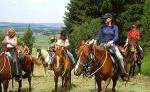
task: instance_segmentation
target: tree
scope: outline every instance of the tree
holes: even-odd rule
[[[0,43],[2,42],[4,38],[1,32],[0,33]],[[2,45],[0,44],[0,53],[2,50]]]
[[[144,7],[143,6],[144,12],[143,10],[144,14],[145,15],[143,15],[141,20],[139,22],[140,26],[140,30],[142,34],[142,40],[141,38],[142,44],[141,42],[142,46],[143,48],[144,46],[144,50],[149,51],[150,49],[150,39],[149,41],[150,37],[150,30],[149,32],[150,26],[150,15],[149,17],[150,11],[150,0],[145,0]]]
[[[30,24],[25,31],[23,38],[23,42],[28,46],[30,51],[29,54],[32,54],[32,49],[34,41],[33,33],[30,27]]]

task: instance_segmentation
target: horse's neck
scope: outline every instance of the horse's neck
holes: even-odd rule
[[[104,62],[103,61],[103,60],[106,56],[106,52],[108,52],[104,49],[100,50],[102,49],[95,48],[95,52],[94,50],[95,56],[95,60],[96,58],[95,63],[99,64],[98,63]]]

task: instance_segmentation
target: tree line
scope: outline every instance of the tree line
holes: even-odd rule
[[[150,36],[150,30],[149,32],[150,26],[150,15],[149,17],[150,11],[150,0],[70,0],[70,2],[67,6],[67,10],[65,13],[64,22],[65,26],[62,31],[68,32],[69,36],[70,43],[72,43],[70,47],[71,47],[73,51],[75,47],[78,43],[78,41],[85,39],[86,40],[90,38],[95,38],[96,35],[99,29],[99,26],[103,23],[103,19],[100,18],[106,13],[110,13],[113,15],[113,19],[115,24],[118,25],[120,34],[120,40],[118,44],[123,45],[125,41],[127,34],[132,23],[133,24],[134,23],[138,25],[138,28],[141,33],[141,38],[140,43],[144,49],[146,51],[150,50],[150,40],[149,42]]]

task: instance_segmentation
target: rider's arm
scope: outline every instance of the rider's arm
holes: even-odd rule
[[[100,30],[102,30],[102,26],[100,26],[99,31],[96,37],[96,42],[98,42],[101,35],[102,35],[102,31]]]
[[[14,39],[14,43],[10,45],[14,45],[12,46],[17,47],[18,41],[17,35]]]
[[[114,26],[115,34],[113,40],[113,42],[116,42],[119,38],[118,34],[119,35],[118,27],[116,26]]]

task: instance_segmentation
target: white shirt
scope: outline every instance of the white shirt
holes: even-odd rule
[[[67,38],[65,41],[61,39],[59,39],[56,43],[56,45],[67,47],[69,46],[69,40]]]
[[[7,44],[7,48],[13,48],[13,45],[10,45],[13,44],[15,44],[17,40],[16,37],[10,38],[7,36],[6,35],[5,40],[6,42],[9,43],[11,43],[9,44]]]

